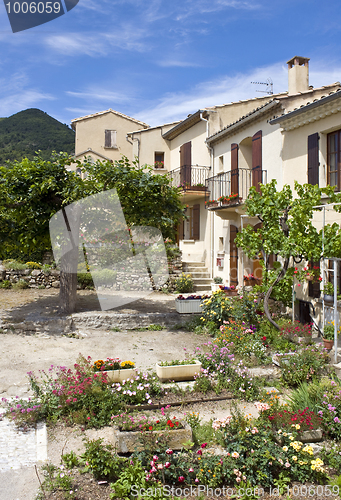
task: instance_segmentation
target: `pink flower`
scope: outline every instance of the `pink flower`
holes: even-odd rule
[[[197,478],[193,481],[196,483],[200,482],[199,481],[199,479]]]
[[[173,454],[173,450],[169,448],[169,449],[166,450],[166,453],[169,455]]]
[[[238,483],[242,480],[241,479],[240,477],[237,477],[236,480]]]
[[[202,455],[202,451],[200,448],[197,452],[198,455]]]
[[[189,472],[194,472],[194,469],[193,468],[189,468]]]
[[[167,462],[164,464],[165,468],[169,468],[171,464],[169,463],[171,462]]]
[[[185,479],[184,476],[180,476],[178,479],[179,482],[184,482]]]
[[[208,443],[203,443],[202,445],[201,443],[201,448],[205,448],[206,447]]]

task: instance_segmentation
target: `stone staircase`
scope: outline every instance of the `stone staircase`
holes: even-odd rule
[[[191,274],[194,284],[194,292],[211,292],[211,283],[213,282],[211,278],[207,268],[203,262],[183,262],[182,264],[183,272]]]

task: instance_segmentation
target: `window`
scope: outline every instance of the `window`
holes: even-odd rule
[[[77,168],[76,171],[76,175],[82,178],[82,169],[81,168]]]
[[[159,169],[164,168],[164,152],[155,152],[154,157],[154,167],[155,169]]]
[[[183,239],[188,240],[199,240],[200,236],[200,206],[201,205],[197,204],[193,206],[186,209],[186,214],[188,218],[184,222]]]
[[[224,170],[224,158],[225,157],[221,156],[219,158],[219,170],[220,172]]]
[[[110,148],[117,149],[116,132],[115,130],[105,130],[105,148]]]
[[[339,192],[341,189],[341,180],[340,176],[341,170],[341,130],[328,134],[327,139],[327,156],[328,178],[328,184],[332,186],[336,186]]]

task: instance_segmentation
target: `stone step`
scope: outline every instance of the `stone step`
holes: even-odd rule
[[[212,282],[211,278],[198,278],[193,280],[194,285],[205,285],[209,287],[211,287],[210,286]]]
[[[204,292],[209,293],[211,292],[211,288],[210,285],[200,284],[194,284],[194,292]]]
[[[182,264],[183,268],[188,269],[189,267],[193,267],[200,268],[205,267],[205,263],[203,262],[182,262]]]
[[[210,279],[210,275],[209,272],[194,272],[190,273],[193,280],[197,279],[204,278]]]

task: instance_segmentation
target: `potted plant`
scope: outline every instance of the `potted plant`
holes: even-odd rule
[[[254,286],[259,279],[255,277],[252,273],[248,273],[250,274],[244,275],[244,285],[247,286]]]
[[[330,350],[333,347],[334,343],[334,321],[331,322],[326,322],[328,323],[324,325],[323,337],[324,347]],[[340,333],[341,327],[340,326],[337,332],[338,336]]]
[[[136,374],[135,363],[129,360],[125,361],[122,361],[118,358],[108,358],[105,360],[100,359],[94,362],[93,369],[96,372],[106,373],[107,377],[110,382],[121,382],[135,376]]]
[[[161,382],[172,380],[177,381],[189,380],[193,380],[196,374],[199,374],[201,370],[201,362],[197,360],[194,359],[190,360],[182,360],[184,361],[175,360],[164,362],[156,363],[156,371],[157,375]]]
[[[222,278],[218,276],[213,278],[214,283],[211,284],[211,288],[212,292],[219,290],[219,285],[223,283],[223,279]]]
[[[328,283],[325,283],[323,291],[324,295],[324,301],[327,302],[331,303],[334,302],[334,287],[332,283],[330,282],[326,282]]]

